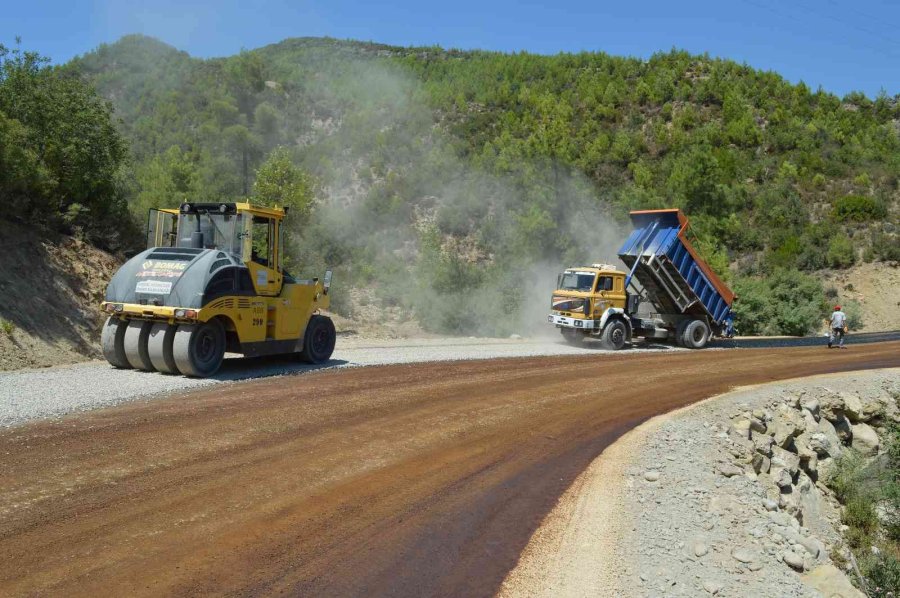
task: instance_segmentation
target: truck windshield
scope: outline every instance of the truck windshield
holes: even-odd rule
[[[593,288],[594,281],[596,274],[589,272],[565,272],[560,276],[559,287],[560,290],[570,290],[586,292],[590,292]]]
[[[241,241],[242,237],[241,214],[201,213],[180,213],[177,227],[178,235],[178,247],[192,247],[192,235],[197,229],[198,217],[199,219],[199,229],[203,234],[203,244],[205,249],[216,249],[230,253],[240,258],[242,245]]]

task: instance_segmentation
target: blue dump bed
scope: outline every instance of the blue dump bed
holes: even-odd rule
[[[689,229],[688,219],[677,209],[630,212],[634,229],[617,254],[630,270],[626,285],[634,278],[645,291],[660,313],[708,316],[712,322],[720,326],[732,316],[731,306],[736,296],[718,277],[700,257],[686,236]]]

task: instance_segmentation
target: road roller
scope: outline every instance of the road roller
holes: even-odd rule
[[[322,279],[297,280],[284,269],[284,234],[285,208],[260,206],[247,203],[183,203],[178,209],[150,210],[147,231],[147,249],[132,257],[117,271],[108,286],[101,308],[108,316],[101,333],[102,353],[112,366],[196,377],[210,377],[219,370],[226,352],[251,357],[291,353],[307,363],[320,364],[330,360],[337,337],[332,320],[319,312],[328,308],[332,273],[326,270]]]

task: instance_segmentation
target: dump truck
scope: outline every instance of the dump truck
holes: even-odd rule
[[[284,221],[287,209],[240,203],[183,203],[178,209],[150,210],[147,231],[148,248],[131,258],[116,272],[109,284],[101,308],[108,316],[101,333],[102,352],[111,366],[206,378],[217,372],[227,351],[251,357],[278,354],[295,354],[307,363],[326,363],[334,350],[336,335],[332,320],[319,312],[329,307],[332,272],[326,271],[323,279],[297,280],[284,269]]]
[[[691,242],[688,218],[678,209],[631,211],[633,230],[618,252],[618,256],[628,269],[624,271],[611,264],[601,264],[567,269],[560,275],[552,299],[548,321],[557,327],[568,342],[578,344],[589,338],[599,339],[605,348],[618,350],[637,337],[696,349],[703,348],[713,336],[733,336],[733,306],[736,296],[699,255]]]

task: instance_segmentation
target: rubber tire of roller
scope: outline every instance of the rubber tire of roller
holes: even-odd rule
[[[225,329],[218,320],[213,319],[208,322],[197,324],[180,324],[176,330],[172,345],[173,349],[173,355],[177,368],[182,374],[192,377],[209,377],[216,373],[220,367],[224,357],[226,342]]]
[[[158,322],[153,324],[150,331],[147,343],[148,353],[153,366],[157,370],[166,374],[180,374],[173,354],[173,345],[176,329],[176,325],[170,325],[164,322]]]
[[[147,347],[147,342],[153,322],[140,320],[130,320],[128,324],[124,337],[124,343],[125,355],[128,361],[134,368],[146,371],[156,371],[150,359]]]
[[[300,358],[304,361],[311,364],[319,364],[327,362],[333,353],[336,341],[336,333],[334,325],[330,318],[319,315],[313,315],[310,319],[304,335],[303,350],[300,354]]]
[[[604,348],[610,350],[621,350],[625,345],[627,338],[627,327],[621,320],[615,319],[608,323],[605,327],[602,334],[601,341]]]
[[[121,369],[131,369],[132,367],[126,357],[124,347],[124,337],[128,323],[116,317],[110,316],[107,319],[103,327],[101,335],[101,346],[103,354],[106,359],[113,367]]]
[[[705,347],[710,337],[711,332],[707,324],[702,320],[692,320],[685,328],[683,335],[683,342],[685,347],[692,349],[701,349]],[[702,331],[702,336],[697,335]]]

